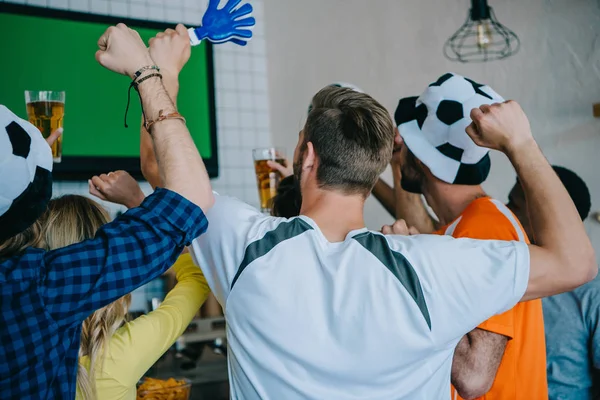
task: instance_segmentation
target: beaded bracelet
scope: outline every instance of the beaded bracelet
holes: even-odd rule
[[[135,72],[132,80],[134,81],[145,71],[150,70],[152,69],[158,71],[156,72],[160,72],[160,68],[156,65],[151,65],[149,66],[145,66]]]

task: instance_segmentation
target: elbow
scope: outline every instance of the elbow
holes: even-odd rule
[[[143,176],[146,180],[151,186],[153,190],[160,186],[161,186],[159,170],[157,164],[149,165],[146,163],[141,163],[141,171]]]
[[[490,390],[492,386],[494,381],[494,376],[490,377],[480,374],[475,373],[470,375],[466,381],[452,382],[454,386],[460,397],[465,400],[469,400],[476,399],[485,395]]]
[[[209,190],[209,192],[204,205],[201,207],[203,211],[206,211],[214,206],[215,202],[215,197],[213,192],[211,191],[213,190]]]
[[[595,279],[598,273],[598,267],[595,253],[593,249],[591,249],[590,253],[587,258],[586,263],[586,270],[582,274],[582,280],[581,285],[585,284]]]
[[[580,252],[576,258],[569,261],[573,267],[570,272],[571,278],[573,285],[573,289],[583,285],[595,279],[598,273],[598,267],[595,252],[590,243],[589,248],[585,251]]]

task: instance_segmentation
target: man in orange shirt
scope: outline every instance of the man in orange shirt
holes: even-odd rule
[[[490,88],[454,74],[446,74],[429,86],[421,96],[401,100],[395,114],[399,132],[392,164],[396,210],[396,218],[402,218],[422,233],[433,233],[478,239],[491,239],[528,242],[527,236],[515,216],[500,202],[489,197],[480,185],[488,176],[490,165],[488,150],[475,145],[464,130],[471,122],[468,109],[504,100]],[[497,400],[516,399],[532,400],[547,399],[546,361],[543,317],[541,299],[517,304],[513,309],[489,319],[462,338],[455,350],[451,374],[452,398]],[[439,219],[439,223],[431,219],[421,200],[422,194]],[[386,192],[381,181],[373,190],[376,196]]]

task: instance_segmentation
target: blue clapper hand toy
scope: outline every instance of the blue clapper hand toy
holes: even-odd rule
[[[228,0],[226,4],[223,8],[219,9],[219,0],[209,0],[208,8],[203,17],[201,27],[187,29],[189,34],[192,46],[198,45],[202,40],[206,39],[213,43],[220,43],[231,42],[241,46],[245,46],[252,36],[252,28],[255,24],[255,19],[250,16],[253,10],[252,4],[247,3],[236,9],[242,0]]]

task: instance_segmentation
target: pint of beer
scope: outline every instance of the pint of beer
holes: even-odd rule
[[[276,194],[277,188],[282,177],[278,171],[269,167],[266,161],[272,161],[285,164],[285,153],[284,149],[268,148],[253,149],[254,164],[257,180],[259,195],[261,210],[264,213],[270,213],[272,207],[271,203],[273,198]]]
[[[57,129],[63,127],[64,113],[65,95],[65,91],[25,91],[25,95],[26,105],[29,122],[36,126],[41,132],[44,138],[46,138]],[[58,163],[61,161],[62,153],[62,134],[52,145],[53,162]]]

